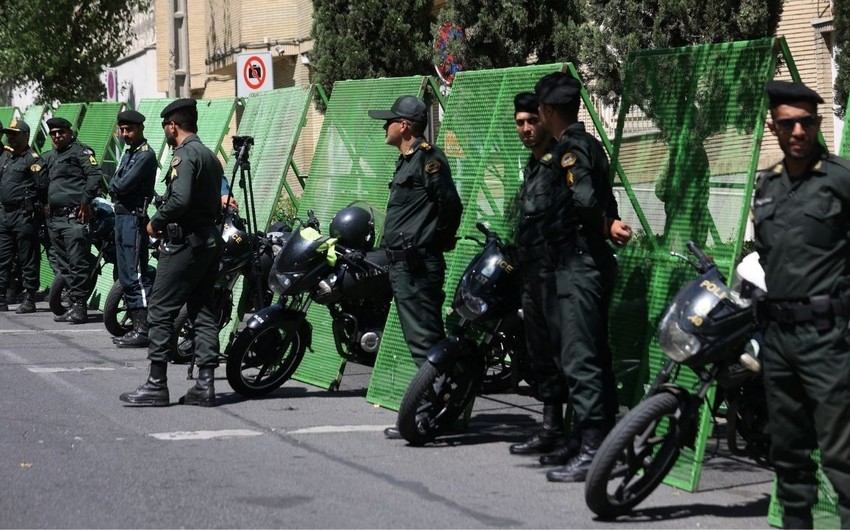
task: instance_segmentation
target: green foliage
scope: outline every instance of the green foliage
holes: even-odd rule
[[[850,95],[850,2],[844,1],[835,1],[833,5],[834,13],[834,47],[842,52],[837,56],[838,74],[835,84],[835,104],[837,109],[836,114],[842,118],[846,115],[848,99]]]
[[[449,51],[458,58],[464,69],[473,70],[519,66],[529,63],[543,64],[561,61],[578,62],[579,42],[575,37],[582,21],[581,7],[584,3],[577,0],[448,0],[432,30],[436,38],[442,24],[448,22],[465,28],[466,42],[450,44]]]
[[[104,67],[117,61],[132,41],[131,27],[135,13],[147,11],[150,4],[148,0],[94,0],[83,2],[68,0],[28,0],[24,2],[0,2],[0,17],[4,22],[0,27],[0,70],[6,80],[11,80],[18,85],[33,83],[39,92],[36,103],[49,103],[55,101],[93,101],[102,99],[106,91],[99,77]]]
[[[432,73],[430,54],[431,39],[430,32],[432,2],[428,0],[416,0],[401,2],[386,2],[379,0],[313,0],[313,17],[312,36],[314,43],[310,58],[315,67],[314,81],[321,84],[330,96],[334,81],[340,80],[417,75],[428,75]],[[324,107],[317,95],[316,100],[320,107]]]
[[[275,206],[271,221],[273,223],[281,221],[285,221],[290,225],[297,215],[297,208],[287,193],[283,192],[279,197],[278,201]]]
[[[593,89],[606,103],[616,106],[623,91],[626,58],[630,52],[641,49],[672,48],[697,44],[719,43],[763,38],[774,36],[782,11],[782,0],[720,0],[713,3],[702,0],[587,0],[589,6],[588,23],[583,29],[581,57],[595,81]]]

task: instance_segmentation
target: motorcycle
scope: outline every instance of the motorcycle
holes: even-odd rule
[[[503,243],[497,234],[478,222],[477,227],[485,236],[485,242],[467,236],[483,247],[467,267],[456,288],[449,317],[453,329],[448,338],[431,348],[427,354],[428,361],[422,365],[407,389],[401,403],[398,416],[398,428],[403,438],[414,445],[427,443],[452,426],[485,385],[490,392],[503,387],[506,380],[516,387],[528,370],[521,306],[521,280],[512,249]]]
[[[711,415],[716,416],[725,402],[726,431],[727,441],[732,453],[754,459],[758,463],[767,465],[770,443],[767,427],[767,411],[758,355],[755,315],[751,303],[766,290],[756,254],[751,254],[738,266],[730,289],[715,263],[711,262],[696,244],[688,242],[687,247],[697,260],[697,264],[681,254],[672,254],[686,261],[700,273],[697,278],[686,283],[676,294],[659,323],[658,332],[659,345],[668,359],[652,384],[644,400],[625,415],[607,436],[595,456],[585,481],[585,499],[589,508],[601,518],[612,518],[627,513],[654,491],[675,464],[684,447],[694,447],[702,404],[709,404]],[[697,375],[697,382],[690,388],[676,381],[682,366],[690,368]],[[717,391],[712,404],[709,399],[709,390],[715,386]],[[739,446],[738,436],[745,443]]]
[[[332,330],[337,351],[342,358],[371,366],[378,351],[392,296],[388,275],[386,252],[373,249],[375,242],[375,211],[365,203],[362,207],[351,205],[338,211],[330,225],[330,238],[318,233],[318,224],[312,211],[308,212],[309,222],[290,235],[285,245],[275,259],[269,278],[270,288],[281,297],[278,302],[263,309],[252,316],[227,350],[226,372],[229,383],[235,391],[247,397],[259,397],[277,389],[295,372],[312,340],[312,326],[307,319],[307,310],[314,302],[326,306],[332,318]]]
[[[87,280],[88,294],[85,299],[89,298],[95,286],[95,283],[106,263],[116,263],[116,253],[114,237],[114,231],[115,215],[112,203],[97,196],[92,202],[91,209],[92,218],[88,227],[90,231],[92,243],[98,251],[93,263],[91,271]],[[70,291],[67,279],[61,272],[57,272],[49,290],[47,298],[50,310],[56,315],[62,315],[71,308]]]

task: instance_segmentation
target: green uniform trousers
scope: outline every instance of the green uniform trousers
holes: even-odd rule
[[[424,271],[418,274],[411,273],[406,262],[396,262],[389,265],[389,275],[397,312],[404,338],[416,365],[420,366],[426,362],[428,350],[446,337],[441,309],[446,298],[443,288],[445,277],[445,262],[442,256],[423,257]]]
[[[218,367],[219,346],[217,317],[215,309],[214,289],[223,242],[219,241],[217,247],[193,247],[187,243],[180,245],[170,245],[171,251],[161,250],[157,266],[157,272],[148,309],[149,338],[148,359],[153,362],[167,362],[174,332],[174,323],[182,307],[187,306],[190,321],[194,324],[195,363],[199,367]]]
[[[785,324],[771,321],[767,326],[764,335],[763,361],[770,430],[772,439],[771,458],[778,480],[777,496],[786,509],[808,509],[816,503],[818,487],[816,467],[811,458],[812,451],[819,447],[821,451],[821,465],[839,497],[838,505],[842,528],[850,528],[850,345],[847,334],[848,321],[847,317],[838,317],[830,330],[820,333],[812,323]]]
[[[48,219],[48,225],[51,243],[51,254],[54,268],[66,277],[69,288],[69,294],[71,299],[76,302],[86,302],[92,287],[89,282],[89,277],[95,262],[95,259],[91,252],[91,239],[88,226],[65,216],[55,216]]]
[[[556,353],[556,361],[562,369],[567,384],[570,400],[575,412],[575,419],[579,427],[609,428],[613,426],[617,409],[616,390],[610,348],[608,342],[608,313],[611,294],[616,276],[616,263],[613,255],[598,251],[596,255],[570,247],[560,253],[554,276],[555,292],[559,310],[550,315],[550,327],[560,330],[560,351]]]
[[[535,389],[537,396],[542,402],[547,404],[566,403],[568,397],[564,375],[557,360],[560,350],[560,329],[552,325],[556,322],[550,317],[559,311],[555,285],[555,273],[556,263],[545,254],[537,259],[524,260],[521,264],[523,283],[522,297],[523,321],[529,363],[534,381],[530,382]]]
[[[32,214],[19,210],[10,212],[0,212],[0,294],[5,294],[11,280],[10,276],[14,266],[13,260],[17,259],[21,266],[22,287],[27,290],[35,291],[39,289],[40,277],[40,251],[38,235],[38,228]]]

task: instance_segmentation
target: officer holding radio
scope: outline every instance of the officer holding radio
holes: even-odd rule
[[[148,380],[135,391],[122,394],[120,400],[132,406],[167,406],[170,402],[166,373],[171,338],[175,332],[174,323],[182,306],[187,305],[190,319],[194,326],[196,363],[199,368],[199,374],[195,384],[179,402],[186,405],[215,406],[214,371],[218,365],[219,345],[213,295],[214,286],[223,244],[218,224],[221,218],[221,185],[223,170],[220,162],[213,152],[201,143],[197,135],[197,108],[195,99],[184,98],[172,102],[161,113],[167,142],[174,150],[163,203],[147,225],[147,233],[163,240],[148,313],[149,331],[148,358],[151,362]]]

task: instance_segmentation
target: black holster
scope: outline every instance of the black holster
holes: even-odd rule
[[[409,242],[406,242],[403,247],[405,257],[405,261],[411,274],[418,275],[423,274],[426,269],[425,267],[424,256],[420,249]]]

